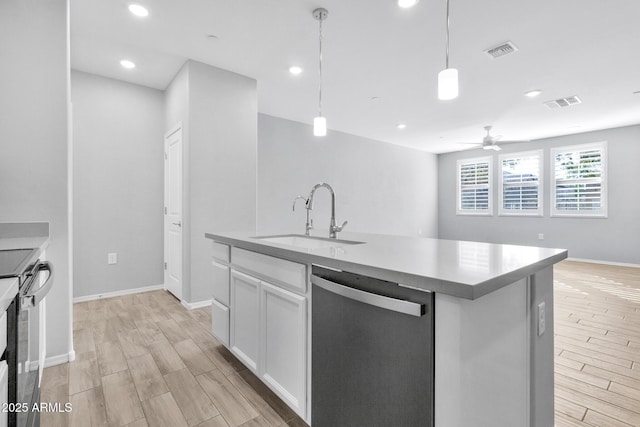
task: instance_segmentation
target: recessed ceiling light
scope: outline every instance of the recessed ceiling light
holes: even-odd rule
[[[378,96],[373,96],[369,99],[371,99],[371,101],[379,101],[381,98]]]
[[[136,67],[135,63],[131,62],[133,61],[125,60],[121,60],[120,63],[123,68],[128,69],[132,69]]]
[[[149,14],[149,10],[143,6],[139,4],[129,4],[128,8],[131,13],[139,17],[147,17]]]
[[[400,8],[410,8],[414,6],[418,3],[419,0],[397,0],[397,3]]]
[[[206,37],[207,39],[216,40],[219,38],[217,35],[213,34],[207,34]]]
[[[530,98],[533,98],[538,96],[543,92],[540,90],[533,90],[526,92],[524,95]]]
[[[400,130],[406,129],[407,125],[403,123],[398,123],[400,124],[396,124],[396,128]]]
[[[301,67],[297,66],[292,66],[289,68],[289,72],[293,75],[297,75],[301,74],[303,70]]]

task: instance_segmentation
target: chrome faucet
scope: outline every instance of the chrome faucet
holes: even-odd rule
[[[309,218],[309,208],[307,207],[308,201],[308,199],[303,196],[298,195],[294,200],[293,203],[292,210],[295,211],[295,207],[297,200],[301,199],[305,201],[306,214],[305,235],[309,236],[310,234],[310,230],[313,229],[313,220]]]
[[[310,193],[306,203],[306,207],[308,211],[313,209],[313,200],[316,189],[323,187],[329,190],[331,194],[331,217],[329,231],[329,237],[334,239],[337,237],[337,233],[341,231],[347,225],[348,221],[346,221],[340,226],[336,226],[335,211],[335,192],[329,184],[325,183],[317,183],[312,189]]]

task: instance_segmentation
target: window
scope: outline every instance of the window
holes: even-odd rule
[[[551,161],[553,166],[552,201],[551,216],[580,216],[607,217],[606,176],[606,142],[592,144],[557,148],[551,150]]]
[[[527,215],[542,216],[542,191],[543,187],[541,182],[542,172],[542,150],[509,154],[499,156],[500,172],[500,180],[499,215]]]
[[[491,190],[491,157],[460,160],[457,163],[458,193],[457,202],[457,214],[492,215]]]

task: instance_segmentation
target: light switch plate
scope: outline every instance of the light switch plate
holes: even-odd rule
[[[117,253],[108,253],[108,265],[117,264]]]

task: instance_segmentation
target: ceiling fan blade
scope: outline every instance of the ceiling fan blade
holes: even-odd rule
[[[530,140],[502,140],[501,139],[500,144],[509,143],[528,142],[530,142]]]

